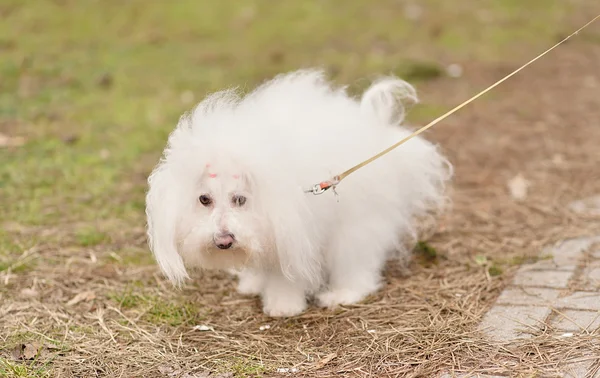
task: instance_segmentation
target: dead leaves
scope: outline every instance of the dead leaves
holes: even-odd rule
[[[14,348],[12,352],[12,356],[14,360],[34,360],[38,354],[41,348],[40,344],[34,343],[30,343],[28,344],[20,344]]]
[[[44,344],[37,342],[32,342],[30,343],[23,343],[19,344],[12,349],[11,354],[13,360],[18,361],[33,361],[38,359],[46,354],[50,352],[56,351],[62,349],[54,345],[48,343]]]

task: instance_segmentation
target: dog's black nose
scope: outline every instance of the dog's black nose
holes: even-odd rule
[[[231,242],[227,243],[217,243],[217,247],[220,249],[228,249],[234,244]]]

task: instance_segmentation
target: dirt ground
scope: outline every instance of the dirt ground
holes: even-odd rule
[[[600,193],[600,22],[511,80],[426,133],[427,137],[439,143],[457,170],[452,186],[453,209],[441,221],[438,230],[426,240],[428,251],[417,250],[407,270],[390,263],[384,288],[361,304],[327,311],[313,307],[293,319],[271,319],[262,314],[259,299],[237,295],[233,278],[221,273],[199,273],[180,290],[173,289],[160,274],[147,249],[144,231],[143,198],[146,176],[158,158],[166,135],[184,106],[170,109],[166,114],[143,113],[151,129],[113,128],[112,124],[127,124],[124,113],[138,118],[136,103],[111,111],[110,102],[127,103],[127,91],[117,92],[110,75],[98,78],[93,85],[115,89],[95,89],[105,94],[101,104],[83,94],[75,105],[82,113],[68,113],[69,101],[42,100],[26,91],[36,91],[37,81],[28,82],[20,71],[18,80],[0,89],[18,89],[24,93],[3,95],[0,132],[11,139],[0,148],[0,193],[2,197],[0,281],[0,375],[10,377],[246,377],[307,376],[433,377],[445,371],[484,372],[514,376],[554,376],[560,364],[579,356],[581,345],[600,345],[600,335],[592,334],[570,339],[568,343],[550,338],[548,329],[520,345],[507,346],[487,341],[475,328],[520,263],[534,259],[542,248],[564,238],[600,233],[600,217],[575,215],[566,208],[571,201]],[[449,56],[463,69],[458,79],[437,73],[415,84],[424,105],[411,115],[414,124],[423,124],[510,72],[600,11],[596,4],[576,1],[559,29],[530,44],[513,38],[514,46],[493,51],[450,53],[451,47],[412,52],[413,56],[433,55],[442,62]],[[340,80],[376,74],[379,66],[345,70],[343,55],[330,59]],[[71,164],[71,160],[85,155],[55,150],[53,142],[94,153],[93,162]],[[518,200],[509,189],[509,182],[520,175],[529,183],[526,197]],[[167,101],[184,101],[179,92],[143,103],[150,110]],[[7,36],[0,46],[14,57],[23,58]],[[44,106],[59,110],[54,121],[48,114],[35,116]],[[204,90],[230,83],[223,81],[198,86]],[[108,169],[113,157],[128,164]],[[98,114],[96,123],[86,124],[87,113]],[[185,88],[176,78],[168,85]],[[270,72],[252,76],[256,81]],[[106,127],[106,134],[91,130]],[[13,72],[7,63],[3,73]],[[34,52],[42,43],[32,43]],[[150,53],[140,59],[153,59]]]

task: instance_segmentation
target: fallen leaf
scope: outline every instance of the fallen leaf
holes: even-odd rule
[[[7,135],[0,133],[0,147],[17,147],[21,146],[25,143],[25,139],[22,137],[11,137]]]
[[[40,347],[40,345],[36,343],[33,343],[29,344],[25,344],[22,355],[22,358],[26,360],[33,360],[38,354]]]
[[[510,194],[512,198],[519,201],[524,200],[527,196],[527,192],[530,185],[530,182],[524,178],[521,174],[519,174],[508,181],[508,187]]]
[[[85,291],[78,294],[67,303],[67,306],[72,306],[80,302],[84,301],[88,301],[92,300],[96,298],[95,293],[92,291]]]
[[[11,352],[11,355],[14,360],[32,360],[36,358],[41,348],[41,345],[37,343],[28,343],[26,344],[20,344],[13,348]]]
[[[32,360],[36,358],[41,348],[41,345],[37,343],[29,343],[25,344],[20,344],[11,350],[11,354],[14,360]]]
[[[19,360],[22,358],[23,352],[25,346],[24,344],[20,344],[16,346],[15,346],[11,352],[11,355],[14,360]]]

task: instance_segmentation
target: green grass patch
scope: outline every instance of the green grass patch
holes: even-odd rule
[[[109,236],[103,232],[95,229],[90,228],[88,229],[80,230],[76,233],[75,237],[78,244],[83,247],[89,247],[98,245],[106,242],[110,240]]]
[[[433,264],[437,264],[439,258],[437,250],[435,248],[425,241],[419,241],[414,249],[414,254],[418,263],[424,266],[429,266]]]
[[[233,373],[235,377],[252,378],[257,378],[262,377],[270,370],[263,362],[251,357],[244,358],[235,358],[228,360],[217,360],[213,362],[216,364],[215,370],[220,373]]]
[[[121,293],[112,293],[108,295],[108,297],[118,303],[119,307],[126,309],[130,309],[139,307],[150,302],[152,298],[147,297],[142,294],[136,293],[131,290],[126,291]]]
[[[159,325],[164,325],[177,326],[187,324],[191,324],[201,319],[198,311],[194,304],[190,303],[179,303],[167,302],[163,300],[156,300],[150,304],[153,305],[144,317],[150,322]]]
[[[437,258],[438,254],[437,255],[437,250],[428,243],[424,241],[419,241],[417,244],[416,249],[417,253],[418,253],[426,258],[432,260]]]
[[[406,118],[408,123],[415,124],[423,124],[432,121],[446,112],[448,109],[444,107],[433,104],[426,104],[420,103],[408,109]]]
[[[51,366],[55,358],[60,354],[66,353],[70,348],[58,339],[63,336],[64,328],[57,329],[52,327],[45,330],[40,330],[39,334],[26,331],[22,332],[18,331],[8,335],[1,348],[3,355],[12,355],[11,359],[0,357],[0,377],[9,377],[13,378],[20,377],[51,377]]]
[[[37,265],[35,261],[29,260],[24,261],[4,260],[0,258],[0,272],[7,270],[10,268],[12,273],[21,273],[28,272],[34,270]]]
[[[144,266],[155,265],[155,261],[153,256],[151,252],[147,249],[139,248],[129,248],[120,250],[116,253],[119,257],[118,263],[124,267],[133,266]]]
[[[489,268],[488,266],[488,272],[490,276],[494,277],[499,276],[503,274],[503,270],[500,266],[496,264],[492,264]]]
[[[44,378],[51,377],[50,371],[47,366],[40,367],[32,366],[25,364],[21,362],[13,361],[0,357],[0,377],[9,378]]]
[[[119,305],[120,308],[127,310],[135,310],[144,312],[143,319],[154,324],[176,326],[187,324],[192,324],[203,319],[203,317],[194,303],[183,301],[168,301],[157,296],[143,293],[141,283],[120,292],[109,293],[108,297]]]
[[[433,62],[425,62],[409,61],[402,64],[401,67],[394,72],[397,76],[409,82],[430,80],[439,78],[445,75],[445,70],[439,63]]]
[[[525,255],[515,256],[508,260],[503,262],[510,266],[518,266],[526,264],[531,264],[535,263],[539,261],[548,260],[553,258],[553,254],[544,254],[540,255],[531,255],[533,256]]]
[[[364,80],[365,84],[376,75],[395,73],[411,81],[431,80],[443,75],[442,63],[435,58],[442,52],[446,64],[454,59],[497,60],[518,45],[545,47],[557,34],[556,26],[571,9],[568,4],[535,0],[526,3],[512,1],[456,4],[439,0],[427,0],[419,3],[427,16],[415,21],[406,18],[403,7],[393,0],[383,0],[375,4],[348,0],[343,7],[331,2],[275,2],[256,0],[240,3],[187,0],[169,3],[135,0],[124,3],[110,0],[99,3],[7,0],[1,6],[9,10],[0,25],[0,130],[26,138],[26,144],[19,148],[0,148],[0,219],[18,222],[24,225],[51,225],[121,218],[138,225],[143,219],[145,177],[132,176],[141,157],[151,153],[158,156],[180,115],[209,92],[234,85],[250,88],[261,81],[283,71],[311,66],[328,67],[338,83],[349,84]],[[78,236],[80,246],[92,246],[109,242],[102,230]],[[427,108],[414,109],[416,119],[428,120],[432,115]],[[193,101],[183,101],[181,94],[187,90],[193,94]],[[232,38],[222,30],[233,30],[244,38]]]

